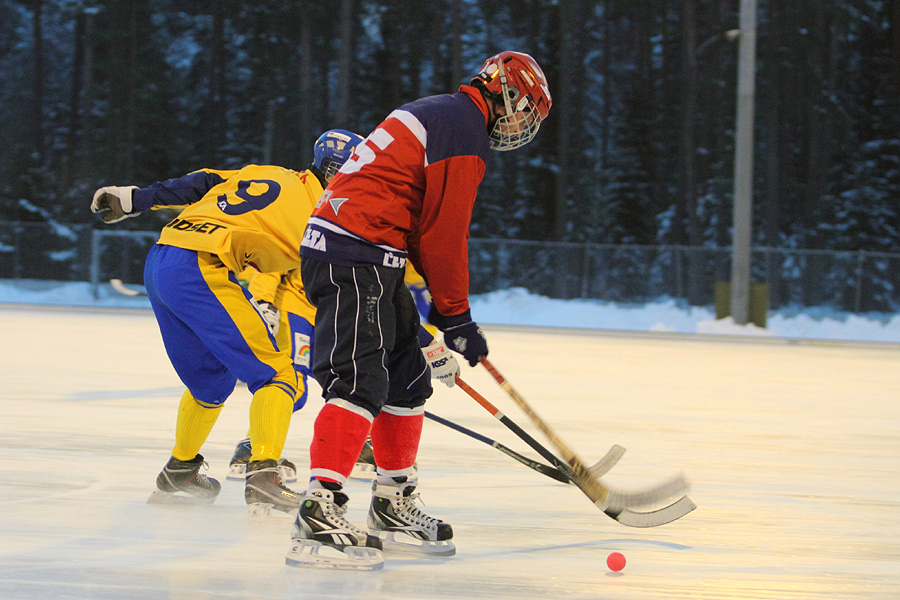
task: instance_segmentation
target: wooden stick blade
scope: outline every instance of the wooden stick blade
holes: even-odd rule
[[[662,484],[637,492],[612,489],[605,485],[550,428],[487,359],[483,358],[481,362],[499,385],[504,390],[551,442],[562,455],[570,469],[573,482],[591,501],[607,515],[626,525],[636,527],[652,527],[668,523],[684,516],[696,508],[695,504],[686,496],[669,505],[654,511],[644,512],[631,509],[657,503],[689,489],[689,483],[681,474]]]
[[[645,512],[635,511],[625,508],[619,508],[609,507],[604,509],[604,513],[626,526],[638,528],[646,528],[659,526],[670,523],[688,514],[697,508],[696,504],[687,496],[683,496],[677,501],[667,506],[654,511]]]
[[[670,479],[658,484],[639,490],[610,489],[606,501],[608,506],[616,506],[634,508],[657,504],[667,499],[687,492],[690,488],[690,484],[683,474],[678,474]]]
[[[626,451],[626,449],[618,444],[614,444],[606,454],[606,455],[588,468],[592,475],[597,478],[601,477],[611,470],[619,461]]]

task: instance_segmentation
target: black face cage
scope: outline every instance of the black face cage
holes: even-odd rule
[[[321,162],[321,168],[322,174],[326,182],[330,182],[337,173],[342,165],[343,164],[331,158],[324,158]]]

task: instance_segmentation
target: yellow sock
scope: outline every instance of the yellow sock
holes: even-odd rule
[[[252,451],[251,461],[268,460],[278,460],[281,456],[287,435],[293,410],[293,398],[278,386],[271,385],[260,388],[253,396],[250,407],[250,432]]]
[[[200,449],[205,442],[221,411],[221,406],[206,406],[198,402],[186,389],[180,401],[176,423],[176,443],[171,454],[177,459],[186,461],[192,459],[198,454]]]

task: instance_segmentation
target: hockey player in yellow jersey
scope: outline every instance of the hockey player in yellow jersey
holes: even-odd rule
[[[330,130],[317,139],[314,163],[301,173],[277,166],[250,165],[238,170],[204,169],[143,188],[132,186],[108,186],[96,190],[90,209],[108,224],[158,208],[184,208],[165,228],[146,258],[144,282],[170,361],[186,387],[179,405],[172,456],[158,477],[152,502],[187,501],[213,502],[221,489],[218,481],[199,472],[205,460],[199,452],[238,379],[246,383],[251,393],[250,418],[251,457],[246,469],[245,498],[248,504],[268,503],[287,513],[298,508],[300,495],[283,485],[278,466],[296,399],[302,392],[290,355],[278,347],[268,325],[234,275],[249,266],[263,273],[290,271],[300,266],[299,247],[309,215],[330,179],[363,138],[346,130]]]
[[[315,308],[307,300],[302,284],[299,270],[295,269],[284,273],[261,273],[250,265],[238,275],[238,279],[246,283],[247,288],[276,341],[278,347],[289,354],[298,377],[298,393],[294,401],[293,412],[300,410],[308,399],[308,386],[314,331]],[[250,431],[247,436],[238,443],[229,465],[227,479],[244,481],[246,474],[246,469],[252,455]],[[294,463],[282,456],[278,462],[281,477],[286,483],[296,481],[297,475]]]

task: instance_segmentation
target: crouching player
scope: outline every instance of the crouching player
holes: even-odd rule
[[[284,273],[260,273],[252,267],[247,267],[238,278],[248,282],[248,289],[260,313],[263,317],[276,341],[276,345],[290,356],[298,378],[297,394],[292,411],[297,412],[305,405],[308,398],[308,383],[315,314],[315,309],[309,303],[303,291],[299,270],[295,270]],[[245,481],[247,466],[252,455],[250,431],[247,436],[238,443],[230,462],[227,479]],[[295,464],[283,457],[277,462],[283,482],[296,482],[297,476]]]
[[[287,513],[298,509],[301,495],[284,486],[278,465],[295,403],[302,392],[291,356],[279,348],[265,320],[235,276],[249,265],[263,273],[292,271],[300,266],[299,248],[307,220],[329,179],[348,158],[361,137],[346,130],[329,130],[316,141],[316,162],[301,173],[277,166],[250,165],[233,171],[205,169],[143,188],[111,186],[96,190],[90,209],[109,224],[158,208],[184,208],[163,230],[158,241],[147,255],[143,279],[170,361],[185,387],[178,410],[172,455],[159,475],[150,502],[193,501],[212,503],[220,492],[220,482],[199,472],[206,462],[199,452],[238,379],[245,382],[252,395],[249,418],[251,455],[246,466],[245,499],[248,504],[267,503]]]

